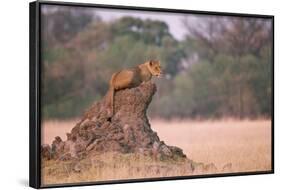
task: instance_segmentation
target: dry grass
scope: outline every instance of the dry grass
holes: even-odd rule
[[[169,145],[174,145],[183,149],[187,157],[197,162],[210,163],[214,163],[221,173],[222,167],[226,164],[231,163],[233,167],[223,172],[234,172],[263,171],[271,169],[271,121],[267,120],[233,120],[233,119],[209,121],[166,121],[154,119],[151,122],[152,129],[157,132],[161,140],[163,140]],[[43,174],[42,178],[45,184],[64,183],[69,183],[87,181],[93,181],[119,179],[126,179],[151,177],[174,176],[191,175],[178,164],[169,162],[163,163],[155,162],[146,158],[128,154],[124,155],[109,154],[107,155],[97,155],[92,158],[95,160],[83,160],[85,166],[89,162],[92,166],[83,172],[77,173],[71,171],[70,167],[71,163],[66,162],[63,164],[53,161],[43,162],[42,168]],[[63,140],[67,139],[65,133],[70,131],[77,121],[73,120],[71,121],[48,121],[43,124],[42,137],[43,143],[51,143],[55,136],[61,136]],[[101,168],[100,163],[95,165],[98,161],[103,161]],[[148,170],[151,166],[155,166],[156,169]],[[159,171],[159,167],[164,169]]]
[[[185,176],[190,174],[190,170],[188,170],[187,166],[187,162],[182,160],[177,162],[173,161],[161,161],[161,162],[153,160],[149,157],[145,157],[141,155],[137,154],[123,154],[111,152],[112,153],[108,153],[100,155],[96,155],[90,159],[85,159],[78,162],[82,172],[77,172],[73,171],[73,169],[77,163],[70,161],[44,161],[42,168],[42,176],[43,184],[71,183],[80,182],[102,181],[109,180],[131,179],[148,178],[154,177],[173,176]]]
[[[198,162],[209,163],[214,163],[219,168],[228,163],[232,163],[232,172],[258,171],[271,170],[271,121],[267,120],[244,120],[240,121],[231,119],[227,120],[209,121],[178,121],[166,122],[159,120],[155,120],[151,122],[151,126],[166,143],[181,147],[189,158]]]

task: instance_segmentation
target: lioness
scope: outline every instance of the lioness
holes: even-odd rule
[[[127,88],[131,88],[139,86],[140,84],[148,81],[151,80],[152,76],[155,76],[160,77],[162,73],[161,67],[160,65],[160,61],[156,60],[150,60],[131,69],[125,69],[115,73],[112,76],[109,85],[109,92],[108,90],[111,108],[111,116],[115,115],[114,114],[114,91],[119,90]]]
[[[131,88],[139,86],[140,84],[148,81],[151,80],[152,76],[155,76],[160,77],[162,73],[160,62],[156,60],[150,60],[131,69],[125,69],[120,71],[113,74],[109,83],[109,89],[107,95],[107,103],[110,107],[110,111],[109,118],[111,118],[114,114],[114,93],[115,91],[127,88]],[[86,111],[83,115],[81,119],[77,124],[78,126],[82,123],[87,119],[91,119],[93,116],[93,112],[91,107],[90,109]]]

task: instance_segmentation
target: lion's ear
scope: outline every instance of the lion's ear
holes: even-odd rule
[[[153,62],[151,59],[149,62],[150,67],[151,65],[152,67]]]

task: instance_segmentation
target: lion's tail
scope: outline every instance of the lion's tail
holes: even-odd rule
[[[111,114],[113,117],[114,113],[114,91],[115,93],[114,85],[114,81],[117,74],[118,73],[114,73],[111,78],[109,86],[108,95],[109,93],[109,98],[111,109]]]

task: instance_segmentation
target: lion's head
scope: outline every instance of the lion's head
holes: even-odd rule
[[[153,76],[155,76],[160,77],[162,73],[162,70],[160,65],[160,61],[156,60],[151,60],[147,62],[147,65],[148,69]]]

